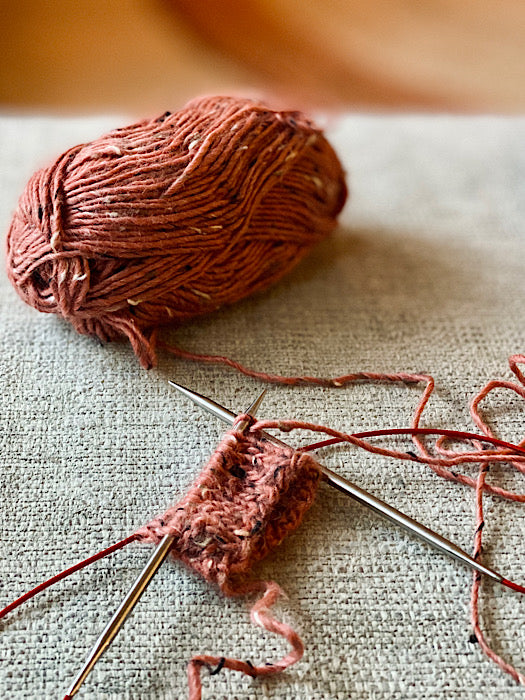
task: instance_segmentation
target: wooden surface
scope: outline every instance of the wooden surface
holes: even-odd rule
[[[500,112],[522,112],[525,107],[525,3],[520,0],[333,0],[172,0],[111,0],[101,3],[90,0],[44,2],[21,0],[2,6],[3,58],[0,67],[0,102],[4,107],[55,110],[59,108],[85,112],[103,109],[145,111],[175,107],[196,94],[215,92],[239,92],[266,96],[302,107],[349,107]]]

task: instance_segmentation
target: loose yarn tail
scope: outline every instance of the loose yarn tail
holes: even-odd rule
[[[511,676],[517,683],[525,684],[525,676],[516,670],[512,665],[507,662],[492,649],[486,639],[481,629],[479,617],[479,599],[482,577],[478,572],[474,572],[471,595],[471,622],[475,638],[486,655],[505,672]],[[488,472],[488,465],[481,465],[478,475],[475,497],[476,497],[476,527],[474,539],[474,543],[473,558],[478,559],[482,551],[482,531],[484,526],[483,505],[483,494],[487,472]],[[511,587],[518,590],[522,587],[517,586],[513,584]],[[507,581],[503,582],[508,585]]]
[[[286,377],[252,370],[225,356],[199,354],[186,351],[175,345],[159,341],[159,347],[182,359],[226,366],[252,378],[281,385],[314,385],[339,388],[358,381],[399,382],[410,384],[424,383],[423,392],[415,410],[410,429],[377,430],[354,434],[347,434],[319,425],[298,421],[260,421],[251,427],[254,431],[274,428],[287,431],[298,428],[325,433],[331,438],[301,449],[305,450],[314,449],[342,442],[347,442],[373,453],[393,458],[418,462],[428,465],[438,476],[474,488],[476,493],[476,526],[474,544],[474,556],[479,557],[481,553],[483,522],[483,492],[509,500],[525,503],[525,494],[514,492],[486,482],[486,475],[492,463],[508,463],[521,472],[525,474],[525,460],[524,456],[525,438],[516,444],[498,440],[480,413],[480,404],[496,389],[510,390],[525,400],[525,375],[519,367],[525,364],[525,355],[516,354],[509,357],[509,366],[517,381],[492,380],[471,400],[470,411],[474,423],[480,429],[482,436],[460,431],[437,430],[421,428],[420,423],[425,408],[435,388],[434,378],[426,374],[399,373],[395,374],[361,372],[333,378],[322,378],[307,376]],[[471,620],[475,636],[485,654],[517,682],[525,685],[525,676],[505,661],[490,647],[481,630],[479,619],[479,596],[481,579],[475,574],[471,594]],[[402,434],[410,434],[418,452],[391,450],[373,444],[365,439],[376,436]],[[469,440],[474,443],[475,451],[458,453],[445,447],[446,439]],[[456,472],[458,465],[480,463],[480,471],[477,478]],[[432,454],[422,438],[426,434],[439,435]],[[504,579],[502,584],[524,594],[525,587]],[[498,449],[483,449],[483,443],[489,443]]]
[[[94,555],[83,560],[43,582],[24,594],[1,610],[0,611],[0,619],[21,605],[49,587],[73,574],[133,542],[139,538],[134,534],[116,543]]]
[[[216,675],[224,668],[243,673],[254,678],[271,675],[281,672],[302,658],[304,651],[303,643],[295,631],[285,623],[277,621],[269,612],[277,600],[283,593],[279,586],[273,581],[261,581],[247,585],[237,591],[238,595],[243,595],[261,590],[264,594],[256,601],[251,610],[250,616],[253,623],[273,633],[284,637],[291,646],[291,651],[278,662],[255,666],[250,660],[244,661],[232,658],[207,655],[200,655],[193,657],[188,666],[187,672],[188,676],[189,700],[201,700],[202,692],[201,670],[203,666],[209,669],[211,675]]]
[[[226,356],[201,354],[187,351],[175,345],[159,340],[157,346],[180,358],[200,363],[213,364],[226,366],[252,378],[271,383],[290,386],[313,385],[330,388],[341,388],[349,384],[361,381],[381,381],[411,383],[422,383],[426,384],[421,400],[416,412],[416,420],[419,418],[434,389],[435,383],[433,377],[427,374],[408,373],[404,372],[391,373],[360,372],[339,376],[334,378],[309,376],[287,376],[266,373],[249,368]]]

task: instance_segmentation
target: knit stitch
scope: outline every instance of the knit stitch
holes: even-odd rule
[[[275,582],[252,580],[251,575],[254,564],[279,545],[288,533],[298,527],[316,495],[321,473],[314,459],[308,455],[270,442],[256,432],[245,433],[234,429],[226,434],[199,476],[183,499],[137,532],[136,536],[142,540],[157,543],[167,534],[176,536],[171,553],[209,581],[218,585],[225,595],[240,595],[257,592],[263,594],[251,609],[251,618],[254,623],[286,638],[292,647],[289,653],[279,661],[258,666],[248,661],[208,655],[195,656],[188,665],[189,700],[201,700],[200,668],[205,665],[213,674],[224,668],[239,671],[253,677],[278,673],[300,659],[303,654],[303,644],[293,629],[272,617],[269,610],[282,592]]]
[[[244,433],[234,430],[226,434],[199,476],[182,500],[135,533],[145,541],[157,543],[167,534],[176,535],[172,553],[210,582],[217,584],[226,595],[235,595],[255,564],[278,546],[289,532],[298,527],[306,511],[314,500],[320,478],[320,472],[314,459],[307,454],[273,444],[261,437],[260,433]]]

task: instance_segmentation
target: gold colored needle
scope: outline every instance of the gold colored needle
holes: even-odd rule
[[[134,607],[168,554],[175,538],[169,534],[164,536],[157,546],[148,562],[95,643],[82,668],[75,678],[66,695],[65,700],[71,698],[76,694],[99,659],[110,645],[131,613]],[[267,390],[263,390],[247,410],[246,415],[255,416]],[[250,422],[246,420],[241,420],[234,427],[241,431],[245,430]]]

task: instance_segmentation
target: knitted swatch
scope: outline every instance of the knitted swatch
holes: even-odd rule
[[[254,564],[279,545],[286,535],[299,525],[315,497],[320,479],[320,471],[314,459],[307,454],[273,444],[262,438],[259,432],[245,434],[234,430],[227,433],[195,482],[182,500],[135,533],[138,539],[157,543],[167,534],[176,536],[171,553],[210,582],[218,585],[224,594],[239,595],[258,591],[264,594],[252,609],[251,618],[257,624],[285,637],[292,646],[291,652],[278,662],[255,666],[249,662],[206,655],[194,657],[187,668],[191,700],[198,700],[201,696],[200,666],[217,665],[246,673],[252,677],[280,672],[303,656],[303,645],[296,633],[289,626],[270,617],[268,610],[281,593],[276,583],[264,581],[254,581],[251,577]]]

